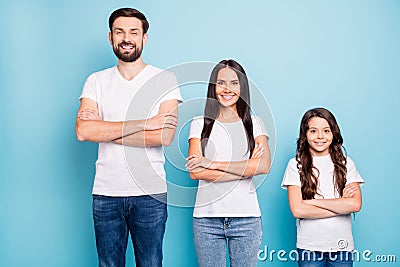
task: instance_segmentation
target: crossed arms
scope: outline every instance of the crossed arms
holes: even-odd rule
[[[82,98],[81,103],[76,120],[76,133],[78,141],[103,142],[110,142],[122,145],[141,147],[156,146],[166,146],[170,145],[173,139],[178,122],[177,120],[178,112],[177,108],[178,104],[178,100],[168,100],[161,103],[158,115],[147,119],[122,121],[116,122],[104,121],[99,115],[98,105],[95,101],[88,98]]]
[[[290,208],[293,215],[296,218],[313,219],[327,218],[350,213],[357,212],[361,209],[362,203],[362,197],[359,183],[357,182],[349,183],[344,189],[342,198],[328,199],[321,199],[303,200],[300,186],[292,185],[288,186],[288,195]]]
[[[203,157],[201,149],[201,142],[199,138],[191,138],[189,141],[189,155],[186,167],[190,173],[190,177],[195,180],[204,180],[212,182],[223,182],[248,178],[256,175],[268,173],[270,168],[270,153],[266,136],[262,135],[255,138],[255,148],[251,158],[247,160],[231,162],[212,161],[204,157]]]

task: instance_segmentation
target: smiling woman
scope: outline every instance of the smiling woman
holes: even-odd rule
[[[193,217],[193,227],[195,247],[200,267],[226,266],[226,243],[228,246],[231,266],[256,266],[259,247],[261,239],[261,214],[256,193],[254,187],[253,176],[268,173],[270,166],[270,155],[267,132],[261,119],[250,114],[250,97],[248,79],[241,65],[233,60],[223,60],[216,65],[212,71],[209,83],[204,117],[197,117],[192,120],[189,137],[189,155],[186,167],[190,173],[190,177],[199,181]]]

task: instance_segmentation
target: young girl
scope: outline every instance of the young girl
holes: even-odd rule
[[[357,171],[353,161],[344,155],[342,146],[343,142],[339,127],[332,113],[324,108],[315,108],[306,112],[301,121],[299,137],[297,141],[297,156],[289,161],[282,184],[283,188],[288,190],[288,195],[291,212],[297,219],[297,249],[299,256],[298,263],[299,267],[308,266],[353,266],[352,251],[354,247],[352,231],[351,213],[359,211],[363,202],[359,185],[364,182]]]
[[[204,117],[197,117],[192,120],[189,138],[189,157],[186,165],[192,179],[199,180],[193,223],[194,239],[198,260],[200,267],[226,266],[226,246],[228,246],[230,266],[256,266],[262,231],[260,211],[252,177],[255,175],[268,173],[270,166],[270,155],[265,127],[260,119],[250,114],[250,100],[248,79],[242,66],[233,60],[223,60],[214,67],[209,82]]]

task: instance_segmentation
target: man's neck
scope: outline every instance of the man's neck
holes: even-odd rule
[[[142,61],[141,57],[134,62],[124,62],[120,60],[118,60],[118,65],[117,67],[119,72],[123,78],[129,81],[135,78],[146,66],[146,64]]]

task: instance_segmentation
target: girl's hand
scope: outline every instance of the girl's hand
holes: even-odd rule
[[[251,158],[258,158],[262,157],[263,153],[264,153],[265,149],[262,145],[257,143],[255,146],[255,147],[252,154]]]
[[[348,185],[344,188],[342,197],[350,197],[354,196],[355,192],[358,190],[357,187],[351,184]]]
[[[188,162],[185,166],[188,171],[192,171],[195,169],[200,167],[213,170],[217,169],[216,166],[215,162],[212,161],[204,157],[203,157],[193,154],[188,157]]]

